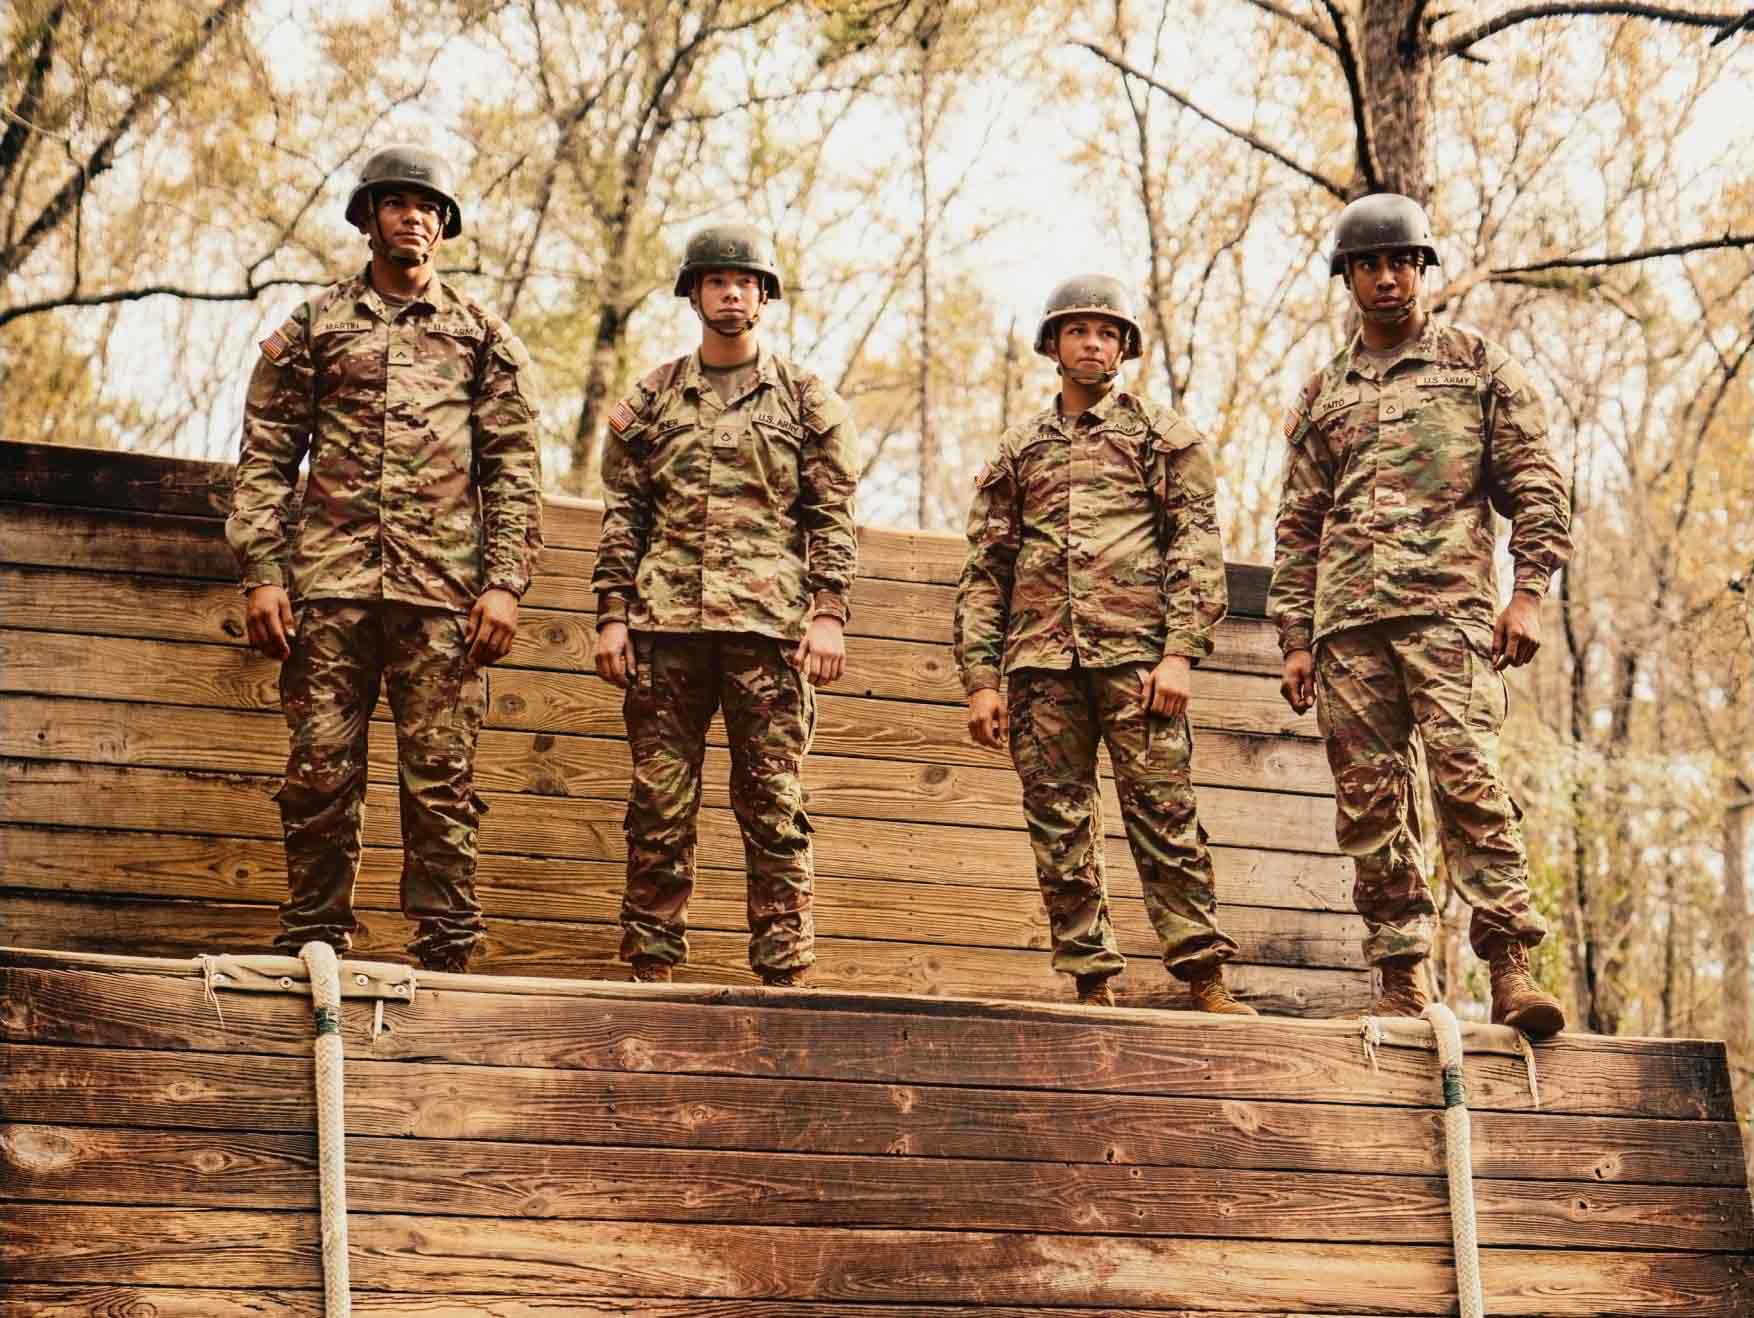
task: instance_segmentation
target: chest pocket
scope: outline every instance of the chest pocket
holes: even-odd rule
[[[319,398],[349,389],[381,387],[385,379],[385,364],[382,340],[372,332],[376,323],[365,317],[331,317],[319,318],[311,327],[311,352],[316,371],[315,387]]]
[[[747,448],[749,460],[758,472],[770,495],[777,502],[788,505],[797,498],[801,487],[800,466],[804,432],[800,423],[773,407],[769,399],[766,405],[759,405],[739,418],[744,429],[739,442]],[[735,454],[714,455],[735,459]]]
[[[1317,453],[1318,460],[1326,459],[1336,464],[1344,463],[1374,428],[1377,420],[1377,400],[1366,401],[1359,385],[1348,385],[1319,394],[1310,409],[1309,440],[1325,447],[1326,453]]]

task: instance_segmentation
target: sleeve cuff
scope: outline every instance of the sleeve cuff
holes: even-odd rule
[[[629,616],[629,604],[626,595],[617,591],[599,591],[596,626],[599,630],[605,623],[615,622],[627,624]]]
[[[1213,641],[1209,636],[1196,632],[1172,629],[1168,631],[1162,651],[1162,657],[1181,656],[1195,662],[1208,656],[1213,648]]]
[[[841,592],[825,589],[814,592],[810,613],[811,617],[825,616],[834,618],[845,624],[850,618],[850,608],[845,596]]]
[[[241,590],[246,595],[256,588],[269,585],[286,587],[286,576],[283,568],[277,561],[264,561],[253,565],[242,575]]]
[[[1519,565],[1514,572],[1514,591],[1526,591],[1534,595],[1537,599],[1544,598],[1547,593],[1552,574],[1537,567]]]
[[[965,695],[970,696],[981,690],[998,690],[1001,686],[1001,671],[995,666],[979,666],[967,669],[962,675],[962,679]]]
[[[1307,625],[1291,626],[1282,625],[1279,634],[1279,646],[1283,657],[1287,657],[1296,652],[1306,650],[1313,650],[1313,629]]]
[[[483,594],[487,590],[497,589],[506,591],[521,601],[528,588],[529,583],[527,578],[521,581],[509,578],[497,578],[489,580],[483,588]]]

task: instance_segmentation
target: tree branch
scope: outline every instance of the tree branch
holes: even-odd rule
[[[1324,6],[1335,29],[1338,55],[1347,83],[1355,128],[1358,168],[1369,192],[1378,192],[1384,190],[1369,133],[1367,110],[1362,84],[1362,74],[1350,36],[1344,14],[1335,0],[1323,0]]]
[[[1749,12],[1740,18],[1726,23],[1723,28],[1711,41],[1710,45],[1714,47],[1726,41],[1739,32],[1754,30],[1754,7]]]
[[[1118,56],[1091,42],[1076,40],[1067,44],[1086,49],[1127,76],[1134,77],[1162,93],[1203,120],[1272,159],[1328,192],[1342,202],[1350,199],[1344,186],[1302,165],[1254,134],[1226,123],[1202,109],[1183,94],[1167,86],[1136,68]]]
[[[1549,17],[1570,16],[1604,16],[1633,17],[1694,27],[1727,29],[1738,20],[1724,14],[1654,4],[1628,3],[1623,0],[1582,0],[1582,2],[1532,4],[1509,10],[1442,42],[1438,50],[1447,55],[1463,54],[1474,44],[1518,24]]]
[[[0,184],[8,178],[32,131],[38,129],[37,116],[42,87],[52,63],[55,41],[66,11],[66,4],[58,4],[47,16],[30,71],[13,109],[7,113],[8,122],[4,136],[0,141]]]
[[[1590,257],[1562,257],[1521,266],[1496,268],[1491,271],[1493,276],[1515,275],[1554,269],[1581,269],[1630,264],[1649,259],[1688,254],[1705,250],[1740,248],[1754,246],[1754,234],[1731,235],[1727,233],[1721,237],[1639,250],[1627,253]]]
[[[1249,4],[1298,28],[1328,51],[1338,54],[1338,47],[1333,37],[1323,30],[1317,22],[1291,9],[1277,0],[1245,0]]]
[[[153,82],[139,91],[107,135],[46,205],[20,239],[0,253],[0,278],[15,273],[46,234],[62,222],[71,208],[81,201],[92,179],[111,168],[117,146],[149,104],[156,100],[176,77],[205,49],[222,25],[247,4],[249,0],[224,0],[203,19],[196,35],[157,76]]]

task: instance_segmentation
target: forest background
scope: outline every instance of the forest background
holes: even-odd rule
[[[763,318],[768,343],[819,371],[853,403],[862,440],[861,521],[958,531],[972,476],[1004,428],[1052,399],[1053,373],[1029,348],[1042,298],[1060,275],[1105,269],[1140,290],[1147,338],[1132,384],[1176,406],[1210,439],[1230,559],[1270,562],[1286,408],[1306,376],[1346,341],[1349,307],[1322,254],[1343,201],[1376,188],[1408,192],[1431,209],[1443,262],[1425,286],[1435,310],[1505,343],[1543,385],[1574,500],[1576,555],[1545,608],[1548,643],[1532,668],[1514,674],[1506,759],[1527,819],[1537,897],[1557,932],[1539,955],[1581,1026],[1606,1033],[1726,1036],[1745,1114],[1752,1085],[1745,877],[1754,767],[1754,15],[1745,4],[1430,4],[1423,0],[980,0],[14,0],[0,16],[0,377],[3,437],[231,460],[254,345],[308,291],[359,268],[367,253],[340,210],[365,154],[389,140],[424,140],[457,162],[466,233],[440,253],[445,273],[510,320],[535,355],[549,488],[595,494],[605,413],[639,370],[691,347],[696,326],[669,286],[686,232],[709,219],[749,218],[776,235],[788,295]],[[1447,929],[1436,967],[1449,995],[1479,1003],[1483,975],[1464,950],[1466,916],[1433,856]]]

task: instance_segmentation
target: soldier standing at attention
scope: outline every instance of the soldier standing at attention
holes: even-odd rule
[[[1105,275],[1083,275],[1065,281],[1048,297],[1034,349],[1057,363],[1062,387],[1052,406],[1002,436],[996,457],[982,470],[968,520],[969,552],[960,582],[955,619],[955,656],[969,703],[968,726],[977,743],[997,750],[1010,741],[1052,936],[1054,969],[1073,975],[1081,1003],[1114,1005],[1109,979],[1125,966],[1112,930],[1103,875],[1104,840],[1096,758],[1099,735],[1110,750],[1128,840],[1141,877],[1146,907],[1172,975],[1188,983],[1194,1009],[1237,1015],[1257,1014],[1230,994],[1221,973],[1237,944],[1217,927],[1213,870],[1190,781],[1191,735],[1187,716],[1191,665],[1209,653],[1228,600],[1215,507],[1215,472],[1201,436],[1171,409],[1113,387],[1122,362],[1141,356],[1141,331],[1125,286]]]
[[[473,788],[473,759],[485,701],[481,669],[507,654],[542,535],[539,460],[525,349],[503,321],[435,276],[433,258],[442,241],[462,230],[447,163],[423,147],[390,147],[368,158],[345,215],[370,240],[370,266],[304,302],[263,344],[250,382],[227,537],[241,567],[249,643],[282,665],[279,689],[292,740],[285,784],[278,795],[286,844],[289,892],[275,949],[292,953],[313,938],[346,952],[357,925],[351,901],[359,863],[369,717],[385,682],[396,723],[403,843],[401,910],[419,926],[410,950],[425,969],[464,971],[485,930],[474,888],[480,801]],[[310,473],[301,511],[296,506],[299,468],[308,456]]]
[[[1540,645],[1539,602],[1570,554],[1568,493],[1548,444],[1545,408],[1524,370],[1503,348],[1473,333],[1433,322],[1420,302],[1423,269],[1438,262],[1427,217],[1418,203],[1394,193],[1352,201],[1337,221],[1330,275],[1345,277],[1362,319],[1353,341],[1307,383],[1283,426],[1290,449],[1278,519],[1276,557],[1269,604],[1284,656],[1282,694],[1300,714],[1314,702],[1336,785],[1338,844],[1356,863],[1355,901],[1368,929],[1364,951],[1381,976],[1374,1015],[1418,1016],[1428,1001],[1420,979],[1437,920],[1424,869],[1408,743],[1416,729],[1423,744],[1451,880],[1472,909],[1470,944],[1491,965],[1491,1018],[1542,1038],[1564,1028],[1563,1011],[1531,975],[1527,949],[1545,937],[1546,925],[1531,905],[1520,813],[1506,789],[1498,763],[1498,733],[1507,709],[1502,668],[1529,663]],[[1493,508],[1512,520],[1513,595],[1500,613],[1493,562]]]
[[[638,981],[667,982],[687,956],[686,906],[693,887],[702,764],[709,721],[722,708],[731,757],[730,797],[745,847],[750,964],[767,986],[798,986],[815,960],[810,830],[799,773],[816,722],[813,687],[839,679],[846,661],[843,631],[855,568],[853,433],[847,406],[821,379],[758,345],[761,309],[784,294],[766,237],[748,224],[706,226],[691,237],[674,289],[702,321],[700,349],[652,370],[611,412],[603,469],[606,505],[593,586],[598,593],[597,673],[626,692],[623,708],[634,765],[626,825],[628,856],[621,951]]]

